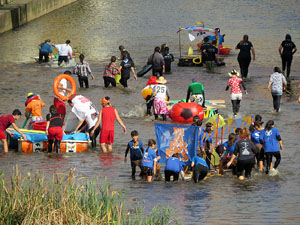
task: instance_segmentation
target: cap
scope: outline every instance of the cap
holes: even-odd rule
[[[34,94],[35,93],[31,92],[27,94],[27,98],[33,96]]]
[[[198,79],[197,78],[193,78],[192,81],[193,83],[198,82]]]

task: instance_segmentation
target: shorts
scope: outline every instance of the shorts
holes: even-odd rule
[[[105,143],[110,144],[114,142],[114,130],[106,131],[101,130],[100,137],[100,144]]]
[[[231,100],[242,100],[242,93],[238,94],[231,93]]]
[[[152,169],[148,167],[141,167],[143,174],[147,175],[148,176],[153,176],[153,169]]]
[[[4,130],[0,130],[0,140],[2,140],[6,139],[6,135]]]
[[[57,113],[61,115],[65,115],[66,113],[66,111],[65,102],[60,100],[59,99],[55,97],[54,100],[54,104],[57,110]]]
[[[61,141],[63,138],[63,131],[62,127],[50,127],[48,130],[48,140],[54,140],[54,139],[58,141]]]
[[[200,105],[203,105],[204,101],[204,98],[202,94],[194,94],[196,95],[192,95],[190,98],[190,101],[193,102],[194,102]]]

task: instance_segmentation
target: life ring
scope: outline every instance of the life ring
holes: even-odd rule
[[[62,75],[57,76],[54,81],[53,86],[54,94],[60,99],[64,101],[67,101],[71,95],[77,94],[76,93],[76,84],[73,78],[69,75],[65,74],[60,74]],[[66,96],[61,95],[58,88],[59,84],[62,79],[65,79],[71,83],[72,89],[70,93]]]
[[[193,117],[197,115],[198,117],[199,115],[200,119],[201,121],[204,117],[204,111],[202,107],[198,104],[194,102],[187,103],[183,102],[181,102],[174,105],[171,110],[171,118],[173,121],[182,122],[191,122],[193,121]]]
[[[202,58],[200,55],[199,57],[193,58],[193,63],[196,64],[201,64],[202,60]],[[197,61],[195,60],[199,59],[199,61]]]

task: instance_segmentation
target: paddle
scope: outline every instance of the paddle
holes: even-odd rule
[[[28,120],[28,119],[31,115],[30,111],[28,114],[28,118],[27,116],[22,126],[23,129],[26,125]]]

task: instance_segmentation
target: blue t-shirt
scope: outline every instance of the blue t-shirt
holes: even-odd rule
[[[192,159],[192,163],[193,161],[195,165],[196,166],[200,164],[208,168],[208,166],[205,160],[202,158],[198,156],[194,156]]]
[[[259,139],[262,140],[263,140],[264,146],[265,153],[266,152],[277,152],[280,150],[279,147],[277,136],[278,138],[280,135],[279,130],[276,128],[270,128],[272,129],[268,131],[266,130],[261,131],[260,134]]]
[[[219,35],[219,45],[222,45],[223,41],[224,43],[224,39],[223,35]],[[216,40],[216,35],[212,36],[208,36],[210,42],[211,41]]]
[[[223,145],[223,146],[225,149],[225,151],[227,151],[230,157],[233,153],[235,148],[235,146],[237,142],[236,142],[231,146],[229,148],[229,143],[227,140]]]
[[[262,130],[260,131],[256,130],[252,133],[251,134],[251,141],[255,144],[260,144],[259,137],[260,137],[260,133],[264,131]]]
[[[41,49],[40,47],[40,52],[52,53],[53,51],[51,46],[47,43],[44,43],[40,45]]]
[[[170,171],[174,171],[172,172],[179,173],[181,171],[183,171],[183,167],[181,162],[178,158],[172,157],[171,157],[167,159],[166,164],[165,170]]]
[[[138,144],[135,146],[134,147],[134,143],[132,139],[128,144],[127,148],[130,150],[130,158],[132,161],[137,160],[139,160],[143,158],[142,149],[143,149],[143,145],[142,141],[138,140]]]
[[[156,153],[153,149],[149,148],[145,150],[141,164],[142,167],[147,167],[153,170],[154,159],[156,159]]]

